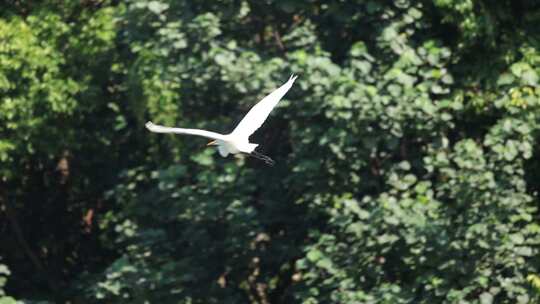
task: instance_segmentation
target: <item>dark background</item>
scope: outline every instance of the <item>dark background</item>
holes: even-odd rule
[[[3,1],[0,5],[0,303],[54,303],[532,303],[539,300],[540,284],[538,246],[540,239],[538,206],[540,103],[539,71],[540,61],[540,4],[536,1],[439,0],[429,1],[292,1],[194,1],[60,1]],[[144,127],[145,121],[228,133],[257,101],[287,80],[292,73],[300,77],[252,140],[277,163],[273,168],[246,156],[222,158],[202,138],[149,133]]]

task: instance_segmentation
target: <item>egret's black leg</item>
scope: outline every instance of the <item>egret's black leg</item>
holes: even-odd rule
[[[273,160],[269,157],[258,152],[254,151],[253,151],[248,155],[250,155],[265,162],[267,165],[272,166],[275,164],[275,161]]]

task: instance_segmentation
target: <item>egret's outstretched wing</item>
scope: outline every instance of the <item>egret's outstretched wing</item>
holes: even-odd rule
[[[250,110],[235,128],[231,135],[238,137],[243,137],[247,138],[259,128],[265,121],[272,110],[292,86],[297,76],[291,75],[290,79],[280,87],[265,97],[252,108]]]
[[[159,133],[168,133],[183,134],[200,136],[210,138],[215,140],[216,139],[223,140],[225,136],[221,134],[209,131],[198,129],[191,129],[179,128],[167,127],[159,125],[154,124],[150,121],[145,125],[148,130],[152,132]]]

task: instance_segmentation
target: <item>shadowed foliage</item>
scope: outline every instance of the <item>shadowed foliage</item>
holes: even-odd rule
[[[529,1],[434,0],[430,1],[310,1],[194,0],[50,1],[3,1],[0,8],[0,303],[111,303],[535,303],[540,295],[538,190],[540,110],[540,3]],[[277,161],[273,168],[246,156],[222,158],[200,138],[149,133],[144,127],[145,122],[229,132],[255,103],[294,74],[300,77],[251,140],[261,145],[257,149]]]

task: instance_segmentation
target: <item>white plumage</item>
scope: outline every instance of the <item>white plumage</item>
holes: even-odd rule
[[[195,135],[209,138],[214,140],[208,145],[217,145],[220,155],[225,157],[229,154],[246,153],[263,160],[272,166],[273,162],[270,158],[255,151],[255,149],[258,145],[249,142],[249,138],[264,122],[272,110],[292,86],[298,76],[291,75],[290,79],[284,84],[265,97],[252,108],[245,116],[231,133],[227,134],[221,134],[209,131],[198,129],[191,129],[167,127],[154,124],[150,121],[146,123],[146,128],[152,132],[161,133],[169,133]]]

